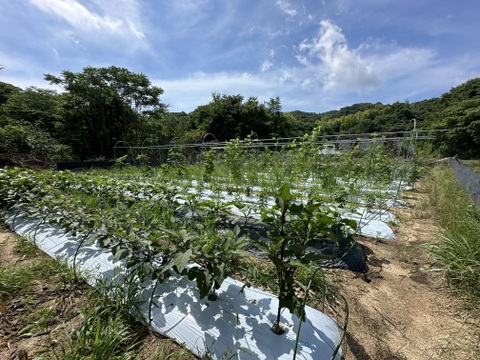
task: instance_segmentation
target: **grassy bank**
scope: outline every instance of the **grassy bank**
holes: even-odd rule
[[[426,182],[429,189],[429,198],[432,209],[443,230],[441,241],[434,247],[433,252],[445,271],[447,279],[453,290],[470,300],[476,311],[480,312],[480,209],[475,206],[467,194],[457,181],[453,171],[446,163],[432,168]]]
[[[189,351],[175,344],[171,340],[149,334],[148,329],[139,323],[131,316],[129,311],[135,303],[130,287],[104,284],[103,292],[108,292],[111,299],[77,279],[72,269],[68,267],[64,261],[50,258],[37,249],[31,242],[8,232],[4,225],[0,223],[0,231],[3,231],[0,248],[0,359],[70,360],[83,359],[100,360],[107,359],[130,360],[152,360],[169,359],[186,360],[197,359]]]

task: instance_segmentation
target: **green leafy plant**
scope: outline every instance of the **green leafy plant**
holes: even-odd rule
[[[341,218],[319,202],[311,201],[306,202],[296,201],[296,196],[291,193],[289,185],[285,184],[278,192],[275,206],[262,212],[262,222],[272,227],[272,230],[268,231],[268,241],[255,241],[255,246],[264,251],[274,266],[276,279],[278,286],[278,296],[279,302],[276,320],[272,328],[273,333],[282,334],[284,329],[280,322],[282,309],[287,308],[290,312],[298,317],[301,321],[305,321],[304,304],[303,296],[298,292],[296,281],[296,274],[300,268],[306,268],[313,262],[325,258],[323,254],[308,251],[308,243],[316,237],[327,236],[337,243],[352,242],[352,237],[348,227],[355,229],[356,223]]]
[[[177,148],[173,148],[169,150],[168,155],[168,164],[173,170],[174,168],[175,173],[180,176],[185,174],[185,170],[186,158],[181,149]]]
[[[172,260],[166,263],[162,271],[173,270],[182,275],[187,275],[189,279],[196,281],[200,297],[202,298],[208,295],[211,300],[215,300],[216,296],[215,290],[219,288],[227,276],[236,269],[237,258],[247,255],[244,249],[247,243],[240,235],[240,229],[236,228],[232,230],[218,227],[218,222],[222,212],[222,207],[218,207],[218,203],[211,202],[196,202],[190,204],[190,212],[198,219],[187,228],[181,228],[177,230],[164,229],[165,236],[170,244],[171,253],[168,257]],[[192,263],[198,266],[186,266]]]
[[[203,179],[204,181],[208,181],[210,180],[215,168],[214,164],[215,154],[214,150],[212,149],[205,153],[205,160],[204,164]]]
[[[122,156],[115,159],[115,166],[120,168],[124,167],[128,164],[127,162],[128,158],[128,154],[123,156]]]
[[[117,314],[109,309],[97,306],[89,309],[85,308],[82,313],[83,320],[80,328],[70,331],[66,333],[66,343],[62,342],[59,350],[54,349],[52,355],[58,360],[91,359],[99,360],[104,359],[119,359],[126,360],[135,358],[135,349],[141,342],[128,321],[122,314]]]
[[[230,140],[227,144],[225,148],[225,160],[230,173],[231,178],[236,186],[239,186],[243,179],[242,172],[242,167],[244,151],[242,145],[242,141],[238,139],[233,139],[235,140]]]
[[[474,205],[466,192],[457,181],[452,169],[441,165],[432,168],[426,182],[429,190],[429,207],[437,217],[443,229],[439,242],[432,247],[432,252],[444,274],[452,290],[460,294],[472,304],[474,309],[479,313],[480,285],[480,243],[478,235],[480,231],[480,210]]]

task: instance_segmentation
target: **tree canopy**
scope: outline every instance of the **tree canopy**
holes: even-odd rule
[[[281,103],[279,98],[271,99],[265,103],[260,103],[256,97],[251,97],[244,101],[243,95],[221,95],[217,93],[212,93],[212,101],[208,104],[197,107],[190,115],[190,127],[189,131],[186,135],[186,139],[201,141],[204,135],[208,134],[212,134],[217,140],[222,141],[238,138],[242,139],[254,132],[258,138],[280,137],[290,136],[287,118],[281,110]],[[197,135],[192,138],[193,133]]]
[[[125,141],[132,145],[140,145],[146,141],[150,144],[189,143],[215,139],[222,141],[238,138],[243,139],[252,134],[259,138],[286,137],[302,136],[317,127],[321,129],[320,133],[328,135],[348,133],[380,132],[412,129],[415,117],[418,128],[429,129],[449,128],[453,130],[440,136],[434,145],[444,155],[458,155],[464,158],[480,158],[480,78],[470,80],[437,98],[414,102],[396,102],[392,104],[372,103],[359,103],[323,113],[297,111],[283,112],[280,97],[274,97],[263,103],[253,96],[233,95],[213,93],[210,103],[199,106],[190,113],[167,112],[167,107],[159,101],[164,90],[153,85],[145,74],[131,72],[127,69],[114,66],[106,67],[85,67],[82,72],[62,71],[60,75],[45,74],[45,80],[62,88],[61,92],[31,87],[23,90],[10,84],[0,82],[0,153],[7,154],[23,153],[38,159],[58,159],[71,157],[77,159],[112,157],[115,143]]]
[[[64,90],[61,101],[61,121],[59,125],[60,140],[71,145],[75,152],[80,158],[95,157],[112,157],[114,144],[120,140],[129,140],[133,143],[139,141],[148,116],[153,113],[163,111],[165,107],[160,101],[160,95],[164,92],[161,88],[153,86],[146,75],[131,72],[127,69],[112,66],[103,68],[86,67],[79,73],[64,70],[59,77],[47,73],[44,78],[51,83],[61,86]]]

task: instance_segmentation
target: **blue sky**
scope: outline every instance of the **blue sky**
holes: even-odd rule
[[[163,88],[162,102],[168,104],[170,111],[190,111],[211,101],[213,92],[232,95],[255,96],[262,102],[279,95],[284,111],[298,110],[322,112],[361,102],[375,102],[416,101],[439,96],[469,79],[480,76],[480,38],[479,33],[480,1],[472,0],[240,0],[0,0],[0,65],[4,67],[0,74],[0,80],[24,88],[28,86],[52,88],[43,78],[44,73],[59,75],[62,70],[80,71],[87,66],[97,67],[115,65],[146,74],[154,84]]]

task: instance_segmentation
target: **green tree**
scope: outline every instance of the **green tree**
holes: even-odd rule
[[[164,92],[161,88],[153,86],[146,75],[131,72],[127,69],[111,66],[102,68],[86,67],[79,73],[64,70],[59,77],[47,73],[44,78],[51,83],[61,86],[66,92],[62,95],[62,120],[59,131],[61,135],[61,139],[72,146],[75,154],[81,158],[105,156],[112,156],[114,143],[122,139],[132,144],[139,143],[144,137],[148,137],[145,132],[147,116],[153,112],[165,110],[160,101],[160,95]]]
[[[440,138],[440,148],[443,154],[449,156],[457,155],[462,158],[480,158],[480,97],[467,100],[461,101],[436,114],[441,120],[436,122],[436,125],[441,128],[448,128],[452,130],[444,135]]]
[[[21,91],[21,89],[10,84],[2,82],[0,82],[0,115],[1,113],[1,109],[3,104],[7,102],[7,101],[11,95]]]
[[[169,144],[183,138],[190,124],[190,117],[184,112],[167,112],[160,110],[148,114],[145,120],[145,124],[144,131],[147,137],[142,140],[146,142],[145,143],[161,145],[162,144]],[[148,137],[151,141],[145,141]]]
[[[268,102],[261,104],[256,97],[250,97],[245,102],[243,96],[239,95],[221,95],[217,93],[213,93],[211,102],[207,105],[203,105],[196,108],[190,115],[190,129],[186,135],[189,139],[193,139],[191,135],[197,135],[211,133],[220,141],[224,141],[239,138],[245,138],[253,132],[260,138],[276,137],[283,136],[290,136],[290,128],[294,121],[291,116],[287,116],[282,113],[281,103],[279,98],[271,99]]]
[[[256,134],[258,138],[265,138],[269,137],[269,124],[268,126],[269,117],[265,106],[259,103],[257,97],[250,97],[243,105],[242,113],[242,117],[237,126],[237,138],[245,138],[252,133],[252,132]]]
[[[0,83],[0,99],[3,95],[3,102],[0,106],[0,152],[4,157],[8,158],[10,163],[21,165],[37,163],[47,164],[53,161],[64,160],[71,157],[71,149],[56,139],[56,125],[59,120],[58,107],[58,95],[53,91],[31,87],[23,90],[8,84]]]
[[[286,117],[282,112],[282,107],[281,102],[279,97],[271,98],[266,104],[267,112],[270,118],[270,135],[273,137],[281,137],[290,136],[290,127]]]
[[[8,99],[2,106],[2,114],[8,118],[16,120],[17,125],[19,121],[51,134],[55,134],[55,127],[59,120],[59,96],[54,90],[40,89],[31,86],[25,90],[12,92]]]
[[[480,78],[476,78],[468,81],[461,85],[451,89],[448,93],[443,94],[437,101],[432,103],[431,112],[425,116],[425,126],[431,128],[452,129],[447,133],[440,134],[437,139],[436,145],[440,150],[443,155],[450,156],[457,155],[462,158],[466,159],[471,158],[480,158]]]
[[[309,113],[296,110],[296,111],[284,113],[284,117],[285,116],[291,130],[290,132],[290,136],[295,137],[300,137],[306,134],[311,133],[316,126],[318,120],[321,125],[320,116],[315,113]]]
[[[239,95],[221,95],[217,93],[212,93],[212,101],[207,105],[200,106],[191,113],[192,125],[197,129],[202,130],[203,134],[212,133],[218,140],[222,141],[235,138],[239,135],[237,131],[242,118],[243,104],[243,96]]]

